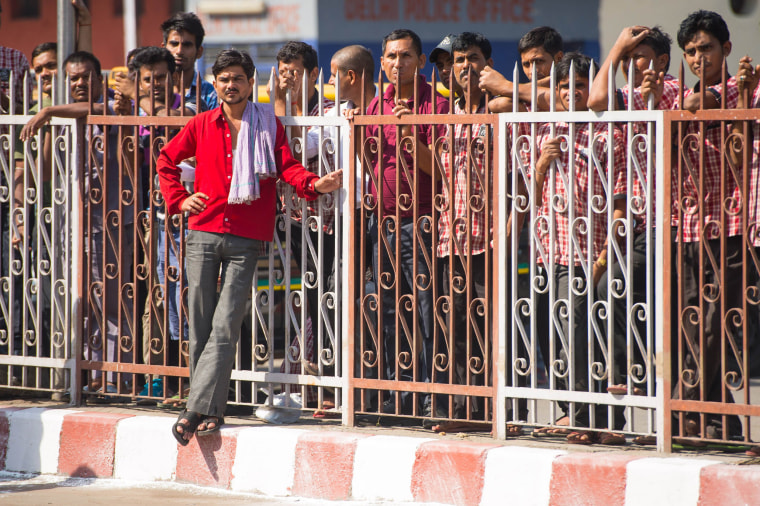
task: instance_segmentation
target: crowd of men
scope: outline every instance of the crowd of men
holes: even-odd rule
[[[490,372],[472,365],[487,354],[488,343],[475,352],[466,344],[475,327],[483,335],[490,310],[472,311],[472,301],[487,301],[493,263],[492,208],[473,204],[473,196],[490,201],[494,150],[487,124],[470,121],[450,125],[404,124],[406,115],[536,111],[558,110],[754,108],[760,106],[759,69],[748,56],[740,59],[736,75],[724,80],[722,71],[732,49],[727,25],[717,13],[701,10],[690,14],[680,25],[676,40],[699,83],[687,89],[669,73],[672,39],[657,26],[624,28],[593,80],[588,79],[595,62],[583,53],[565,52],[560,34],[551,27],[534,28],[519,40],[521,65],[531,84],[513,83],[492,67],[491,44],[481,33],[448,34],[429,55],[451,97],[444,99],[420,73],[427,61],[420,38],[412,30],[398,29],[384,36],[379,63],[389,86],[377,90],[373,82],[375,59],[367,47],[349,45],[332,56],[330,83],[340,90],[340,105],[319,94],[316,85],[319,74],[316,50],[304,42],[287,42],[277,54],[277,76],[270,89],[271,107],[251,103],[254,64],[245,52],[225,49],[215,61],[213,85],[197,75],[194,62],[203,55],[203,25],[193,13],[177,13],[161,25],[163,45],[136,49],[127,56],[129,73],[117,76],[113,91],[103,86],[100,63],[91,52],[80,50],[67,57],[62,66],[70,82],[71,104],[52,105],[50,81],[57,68],[55,44],[43,43],[32,52],[32,65],[43,91],[30,122],[20,131],[20,142],[31,140],[52,117],[82,118],[89,113],[156,116],[177,115],[194,117],[181,130],[164,132],[171,141],[159,152],[151,142],[155,130],[141,129],[139,146],[125,158],[135,161],[140,187],[120,174],[116,157],[98,160],[106,177],[94,170],[89,180],[109,196],[108,209],[121,209],[122,252],[133,250],[133,228],[142,211],[166,201],[166,212],[154,212],[159,239],[157,258],[179,268],[177,251],[163,240],[183,241],[175,215],[187,215],[185,272],[188,288],[188,321],[179,317],[182,304],[178,280],[164,280],[165,266],[157,264],[158,283],[165,286],[171,348],[159,352],[150,344],[150,297],[145,306],[143,361],[177,366],[179,341],[189,339],[190,390],[187,405],[172,431],[180,444],[221,427],[245,300],[261,243],[273,240],[275,211],[286,214],[291,228],[289,248],[300,259],[302,238],[335,234],[335,199],[327,195],[342,185],[342,169],[349,167],[348,151],[324,150],[332,130],[291,128],[287,133],[305,149],[304,167],[292,156],[279,115],[396,115],[403,123],[367,126],[365,132],[375,149],[358,150],[367,178],[357,175],[357,205],[369,209],[367,230],[384,364],[378,375],[387,380],[486,384]],[[627,379],[626,335],[632,325],[625,298],[607,294],[616,281],[626,280],[634,302],[644,302],[653,255],[654,182],[626,172],[627,138],[647,132],[645,124],[577,124],[567,121],[519,128],[514,134],[533,146],[515,149],[522,169],[512,190],[513,202],[533,196],[537,270],[542,288],[536,316],[538,343],[543,359],[559,359],[580,374],[558,376],[558,388],[590,393],[587,339],[572,339],[572,348],[553,345],[554,334],[586,336],[590,322],[589,289],[614,305],[615,369],[606,391],[617,396],[639,388]],[[702,351],[687,350],[673,370],[699,370],[702,355],[704,385],[674,381],[673,397],[723,402],[726,389],[720,370],[722,319],[725,311],[742,306],[744,231],[742,205],[750,222],[757,221],[758,157],[724,153],[721,142],[729,132],[746,133],[738,121],[725,132],[713,125],[703,132],[703,149],[685,154],[695,171],[674,172],[672,226],[683,253],[675,289],[683,307],[704,305]],[[606,406],[561,402],[562,416],[538,434],[561,434],[574,443],[624,444],[622,410],[610,420]],[[378,413],[436,418],[486,418],[483,404],[400,389],[375,401]],[[334,241],[325,240],[321,257],[307,256],[306,271],[322,273],[316,285],[304,287],[309,326],[320,320],[319,286],[327,292],[336,268]],[[440,279],[448,303],[450,349],[456,358],[444,374],[436,358],[434,279]],[[725,439],[743,433],[738,418],[688,415],[680,427],[683,435]],[[111,356],[99,357],[94,349],[89,358],[116,361],[126,357],[118,351],[120,299],[104,294],[95,333],[108,340]],[[103,213],[90,213],[91,282],[105,282],[102,265],[115,251],[103,247]],[[723,302],[701,302],[700,277],[723,279]],[[720,173],[727,155],[737,167],[748,161],[750,191],[745,195],[740,181]],[[22,54],[0,47],[0,65],[20,76],[28,69]],[[673,335],[700,344],[700,324],[674,318]],[[632,232],[631,281],[613,245]],[[513,205],[508,230],[520,230],[531,210]],[[572,314],[554,315],[556,330],[549,327],[554,299],[571,300]],[[628,83],[610,95],[609,69],[619,67]],[[120,129],[108,128],[108,150],[115,154],[122,146]],[[578,234],[571,216],[587,216],[589,232]],[[746,141],[757,154],[760,132],[754,124]],[[95,377],[87,387],[109,393],[107,378]],[[726,262],[700,264],[704,247]],[[2,107],[15,100],[3,80]],[[143,395],[155,395],[161,384],[147,383]],[[305,342],[304,358],[315,361],[313,346]],[[81,2],[75,2],[83,25],[87,25]],[[509,425],[509,435],[521,434],[520,425]],[[134,190],[133,200],[123,200],[124,189]],[[511,419],[525,420],[525,405]],[[128,269],[133,262],[122,257],[119,264]],[[214,296],[221,269],[220,295]],[[308,200],[303,216],[299,198]],[[318,215],[320,230],[309,222]],[[150,182],[153,162],[158,176]],[[625,224],[630,211],[635,223]]]

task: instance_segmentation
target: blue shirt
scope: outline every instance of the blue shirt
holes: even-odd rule
[[[219,105],[217,93],[213,85],[207,81],[200,79],[201,87],[200,96],[203,102],[200,104],[199,111],[200,112],[216,108]],[[186,95],[186,98],[195,98],[196,94],[196,89],[197,72],[194,71],[192,83]]]

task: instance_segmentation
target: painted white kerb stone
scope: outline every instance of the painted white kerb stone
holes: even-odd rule
[[[171,428],[175,421],[173,418],[153,416],[136,416],[121,420],[117,423],[114,468],[114,477],[120,479],[147,481],[160,481],[173,480],[176,475],[176,466],[178,451],[178,444],[172,435]]]
[[[35,408],[8,412],[9,420],[9,439],[6,460],[6,470],[11,471],[54,474],[58,472],[58,466],[61,431],[64,417],[69,414],[78,413],[78,410]]]
[[[672,506],[696,506],[698,502],[700,489],[700,471],[705,466],[722,463],[716,460],[676,458],[642,458],[628,463],[626,469],[626,484],[625,505],[642,505],[665,504]]]
[[[566,451],[526,447],[509,446],[488,450],[486,457],[483,488],[480,506],[511,504],[545,506],[549,504],[553,461],[558,457],[566,454]]]
[[[299,437],[309,431],[289,428],[256,426],[242,429],[237,434],[236,453],[232,471],[231,489],[235,491],[256,492],[273,496],[291,496],[295,473],[295,454]]]
[[[387,436],[374,436],[358,440],[355,453],[352,486],[352,500],[374,500],[412,501],[411,480],[417,450],[422,443],[436,440],[427,438],[414,438]]]

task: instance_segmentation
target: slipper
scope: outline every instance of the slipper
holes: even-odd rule
[[[186,398],[180,398],[179,393],[165,400],[157,402],[156,405],[158,408],[174,410],[180,410],[185,408],[186,402]]]
[[[207,429],[201,430],[196,430],[196,435],[200,436],[204,436],[212,434],[219,431],[221,427],[224,423],[224,417],[220,416],[204,416],[201,421],[198,425],[201,423],[206,424]],[[211,428],[208,428],[208,425],[212,423],[215,425]]]
[[[194,433],[201,420],[202,415],[200,413],[192,411],[187,411],[186,409],[182,411],[172,428],[172,434],[180,445],[185,446],[189,443],[189,439],[185,439],[184,435]],[[182,428],[184,432],[178,432],[178,427]],[[181,423],[182,419],[186,420],[186,423]]]
[[[572,431],[569,429],[562,427],[569,424],[569,419],[566,414],[556,420],[552,426],[542,427],[536,429],[532,431],[531,436],[539,438],[566,438]]]
[[[118,388],[113,383],[107,383],[105,386],[105,393],[102,386],[97,390],[91,393],[98,394],[88,396],[87,401],[96,404],[124,403],[129,402],[129,398],[117,396],[119,395]],[[89,391],[88,386],[85,386],[82,391],[86,393]]]
[[[492,424],[488,422],[474,422],[451,420],[453,421],[444,421],[431,427],[431,431],[441,434],[449,432],[481,432],[491,429]],[[507,437],[513,436],[510,433],[508,427]]]
[[[336,411],[326,410],[322,409],[318,409],[313,413],[313,418],[324,419],[336,419],[341,418],[341,413]]]
[[[704,448],[708,445],[705,441],[694,439],[690,439],[682,437],[673,437],[672,440],[674,449],[683,449],[700,448]]]
[[[627,385],[623,384],[619,384],[617,385],[612,385],[607,388],[607,392],[613,395],[628,395],[628,390]],[[640,396],[645,396],[645,391],[638,387],[633,387],[633,395]]]
[[[190,391],[187,387],[181,397],[179,393],[168,398],[162,401],[157,402],[156,406],[163,409],[178,410],[184,409]]]
[[[641,435],[633,438],[632,443],[639,445],[645,445],[649,446],[657,444],[657,437],[654,435]]]
[[[573,431],[569,434],[568,434],[566,439],[568,444],[577,444],[588,445],[599,442],[599,435],[596,431],[588,430],[584,430],[580,431]]]
[[[624,435],[612,432],[599,432],[598,435],[598,443],[602,445],[610,445],[614,446],[621,445],[625,445],[627,441]]]

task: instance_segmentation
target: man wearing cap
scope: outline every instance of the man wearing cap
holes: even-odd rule
[[[451,80],[451,70],[453,65],[452,48],[453,39],[457,36],[454,34],[448,34],[436,47],[430,54],[429,61],[435,65],[438,70],[439,77],[444,87],[448,90],[452,85],[455,96],[462,96],[462,89],[456,79]]]

